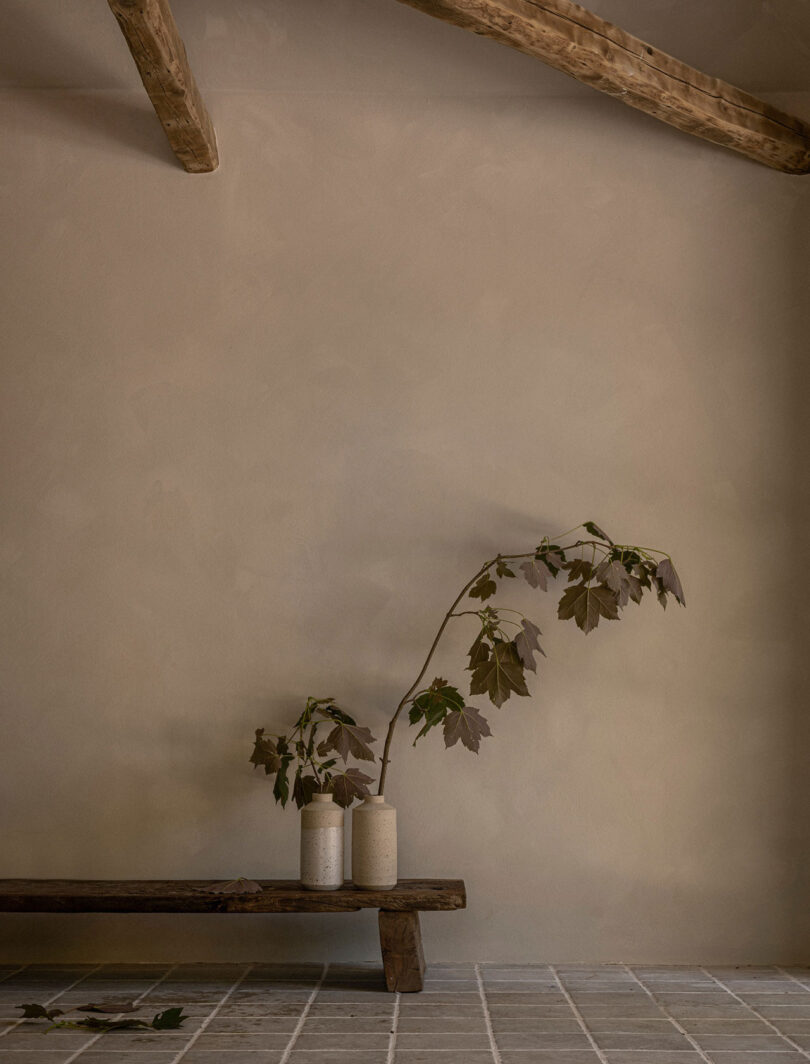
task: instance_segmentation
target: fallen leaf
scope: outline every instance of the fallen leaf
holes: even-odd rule
[[[17,1005],[16,1008],[23,1009],[23,1019],[38,1018],[52,1019],[57,1016],[63,1015],[63,1011],[59,1009],[49,1009],[41,1004],[33,1003]]]
[[[110,1014],[124,1014],[136,1011],[141,1007],[133,1002],[101,1002],[99,1003],[91,1003],[76,1007],[76,1011],[85,1012],[92,1012]]]
[[[262,886],[255,881],[241,877],[236,879],[215,884],[209,887],[200,888],[209,893],[216,894],[234,894],[257,893],[263,890]]]

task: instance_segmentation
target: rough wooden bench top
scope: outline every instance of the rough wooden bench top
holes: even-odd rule
[[[402,880],[391,890],[376,891],[358,890],[349,882],[336,891],[312,891],[303,889],[296,880],[259,880],[263,892],[248,894],[212,894],[207,891],[218,881],[200,880],[40,880],[0,879],[0,912],[228,913],[341,912],[372,908],[394,911],[447,911],[466,907],[465,885],[462,880]]]
[[[0,879],[0,913],[120,913],[231,914],[351,912],[369,908],[379,909],[380,940],[387,987],[390,991],[409,992],[422,990],[425,966],[418,915],[420,911],[446,911],[466,908],[466,892],[463,880],[412,879],[399,881],[395,889],[378,891],[357,890],[350,882],[335,891],[308,891],[292,880],[261,880],[262,892],[247,894],[209,893],[216,880],[114,880]]]

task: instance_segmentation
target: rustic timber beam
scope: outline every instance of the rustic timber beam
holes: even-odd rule
[[[175,154],[188,173],[203,173],[215,170],[218,164],[218,154],[214,129],[189,65],[184,45],[177,29],[168,0],[108,0],[129,47],[144,85]]]
[[[709,76],[656,49],[569,0],[399,0],[426,13],[518,49],[587,84],[688,133],[730,148],[772,168],[793,174],[810,173],[810,126],[729,84]]]

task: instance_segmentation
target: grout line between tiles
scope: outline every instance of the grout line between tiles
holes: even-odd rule
[[[303,1010],[294,1030],[284,1050],[281,1058],[278,1064],[288,1064],[291,1053],[299,1037],[311,1008],[319,992],[326,977],[329,967],[327,962],[324,966],[318,981],[304,1006]]]
[[[609,1064],[605,1054],[597,1044],[593,1036],[588,1028],[580,1011],[566,987],[564,986],[556,968],[552,965],[550,969],[560,991],[565,998],[579,1025],[597,1056],[601,1064]]]
[[[25,970],[29,965],[25,964],[8,973],[4,976],[0,977],[0,983],[4,982],[9,979],[19,974]]]
[[[776,970],[806,991],[810,991],[810,987],[788,971],[777,966]]]
[[[386,1060],[386,1064],[394,1064],[394,1061],[400,1014],[401,995],[398,991],[395,995],[394,1009],[391,1024],[391,1029]]]
[[[479,995],[484,1015],[486,1029],[489,1041],[494,1064],[502,1064],[500,1053],[495,1039],[490,1012],[483,981],[480,964],[476,964],[474,968],[477,982]]]
[[[806,1059],[810,1060],[810,1050],[805,1050],[788,1036],[782,1033],[775,1025],[753,1006],[746,1001],[722,982],[705,969],[700,969],[712,980],[770,1028],[775,1033]]]
[[[178,1064],[197,1041],[232,995],[245,980],[253,968],[254,964],[248,964],[239,977],[222,997],[184,1047],[171,1061],[170,1064]]]
[[[650,999],[674,1025],[677,1029],[689,1042],[694,1050],[698,1053],[705,1064],[712,1064],[710,1059],[695,1039],[669,1011],[663,1003],[659,1001],[654,992],[647,987],[638,977],[630,967],[625,965],[624,967],[627,972]]]
[[[94,1036],[87,1042],[73,1053],[67,1057],[63,1064],[72,1064],[83,1052],[102,1038],[106,1032],[100,1032]],[[140,1004],[143,999],[154,989],[162,983],[178,966],[174,965],[167,969],[159,979],[158,979],[141,994],[133,1000],[133,1004]],[[119,1013],[109,1018],[113,1020],[117,1020],[125,1018],[123,1013]]]
[[[102,964],[98,964],[91,968],[76,980],[42,1003],[43,1005],[47,1006],[58,1000],[58,998],[80,983],[102,967]],[[20,1018],[10,1026],[0,1032],[0,1038],[6,1035],[16,1028],[24,1022],[24,1018]]]

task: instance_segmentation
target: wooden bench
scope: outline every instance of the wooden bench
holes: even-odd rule
[[[187,914],[220,913],[257,914],[261,913],[350,912],[366,909],[379,909],[379,931],[386,985],[389,991],[414,992],[422,990],[425,966],[419,919],[419,911],[447,911],[464,908],[466,904],[465,884],[460,880],[401,880],[393,890],[371,891],[357,890],[348,882],[336,891],[305,891],[297,881],[283,880],[259,881],[263,891],[250,894],[216,894],[208,892],[214,881],[186,880],[103,881],[97,880],[34,880],[0,879],[0,913],[164,913]]]

